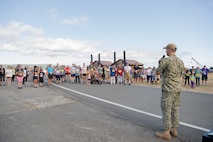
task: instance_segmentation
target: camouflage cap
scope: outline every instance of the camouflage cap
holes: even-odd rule
[[[171,43],[169,44],[165,47],[162,49],[171,49],[175,51],[177,50],[177,48],[175,44]]]

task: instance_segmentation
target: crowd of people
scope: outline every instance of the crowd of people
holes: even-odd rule
[[[146,81],[148,83],[153,83],[158,80],[157,79],[156,74],[156,67],[144,69],[143,67],[139,67],[137,62],[135,66],[130,66],[128,63],[126,66],[120,65],[116,66],[116,65],[109,66],[105,65],[94,66],[91,62],[90,65],[85,65],[87,64],[83,63],[83,66],[77,66],[73,63],[72,66],[66,65],[68,66],[60,66],[58,63],[56,66],[52,67],[51,63],[47,68],[48,84],[50,85],[52,81],[54,81],[59,84],[63,82],[68,81],[72,83],[86,84],[90,85],[91,84],[100,84],[104,83],[109,84],[127,84],[129,85],[134,82],[135,83],[142,83]]]
[[[22,89],[23,84],[28,81],[33,81],[34,86],[35,88],[38,87],[38,82],[41,88],[43,86],[45,73],[41,67],[34,66],[33,68],[26,67],[20,66],[22,65],[12,66],[8,65],[5,69],[2,64],[1,66],[0,64],[0,86],[11,86],[12,82],[13,82],[17,81],[18,89]]]
[[[0,64],[0,86],[5,85],[10,86],[13,81],[17,80],[18,84],[18,88],[21,89],[24,83],[28,81],[32,81],[35,88],[44,86],[44,80],[47,79],[48,81],[48,85],[51,85],[52,80],[53,81],[58,84],[62,84],[64,82],[76,83],[81,84],[100,84],[104,83],[109,84],[127,84],[129,85],[133,83],[142,84],[140,83],[154,84],[158,84],[159,80],[160,80],[160,76],[156,75],[156,68],[152,67],[144,68],[143,66],[139,66],[137,63],[133,66],[128,64],[115,66],[117,65],[107,66],[108,65],[102,66],[104,65],[95,66],[91,63],[87,66],[84,62],[82,66],[74,64],[70,66],[61,65],[57,64],[53,67],[50,63],[44,70],[42,67],[35,66],[32,68],[28,67],[24,67],[20,65],[15,66],[8,66],[5,68]],[[207,85],[207,82],[209,70],[205,65],[201,70],[198,66],[195,70],[193,66],[191,69],[186,69],[185,75],[183,79],[184,81],[184,85],[188,85],[192,87],[203,85]],[[202,78],[202,85],[200,82]]]
[[[196,87],[194,86],[199,87],[200,85],[205,86],[203,85],[207,86],[207,84],[209,69],[204,66],[201,70],[198,66],[195,70],[194,66],[193,65],[191,69],[186,69],[185,75],[184,78],[185,82],[184,83],[185,87],[186,85],[191,86],[192,89]],[[202,85],[201,83],[200,79],[201,81],[202,79]]]

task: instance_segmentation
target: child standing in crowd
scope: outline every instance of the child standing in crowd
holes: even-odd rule
[[[194,89],[194,86],[196,78],[195,79],[194,73],[191,73],[190,78],[191,84],[191,88]]]
[[[39,77],[39,86],[41,87],[45,86],[43,85],[44,83],[44,79],[45,73],[44,73],[42,68],[40,68]]]
[[[22,65],[18,65],[17,70],[16,68],[16,73],[18,85],[18,89],[22,89],[23,76],[24,72],[21,66]]]

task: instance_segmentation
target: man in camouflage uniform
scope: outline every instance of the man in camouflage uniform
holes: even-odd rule
[[[182,87],[181,84],[181,76],[183,75],[184,71],[184,65],[182,60],[177,57],[176,56],[176,52],[177,48],[175,44],[169,44],[163,48],[167,50],[166,51],[168,58],[162,58],[159,62],[159,66],[156,70],[157,74],[162,74],[162,86],[161,84],[162,91],[161,104],[162,114],[162,118],[164,131],[162,132],[157,132],[155,135],[160,138],[168,140],[171,140],[171,135],[177,137],[177,131],[176,127],[178,126],[179,122],[179,113],[180,99]]]

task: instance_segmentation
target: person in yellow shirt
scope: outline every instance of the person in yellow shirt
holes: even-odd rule
[[[196,78],[195,79],[194,73],[191,73],[190,77],[191,87],[193,90],[194,88],[194,86]]]

